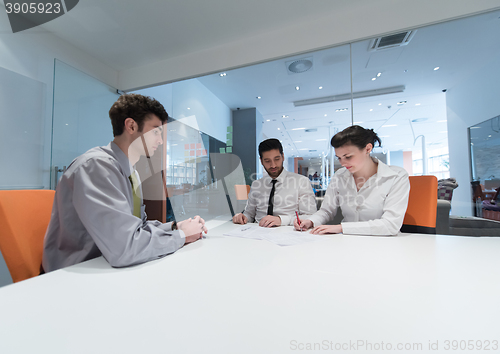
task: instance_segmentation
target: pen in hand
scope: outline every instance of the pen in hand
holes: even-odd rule
[[[302,232],[302,228],[300,219],[299,218],[297,210],[295,213],[296,213],[297,220],[298,226],[299,224],[300,230],[298,231]]]

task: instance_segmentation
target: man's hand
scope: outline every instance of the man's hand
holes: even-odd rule
[[[232,219],[233,223],[238,224],[246,224],[248,220],[246,216],[242,213],[240,213],[235,215],[234,215]]]
[[[299,224],[297,220],[298,219],[294,219],[294,226],[296,230],[301,231],[306,230],[313,227],[314,226],[312,221],[307,219],[301,220],[300,226]]]
[[[279,226],[281,225],[281,221],[280,217],[277,216],[267,215],[260,220],[259,225],[259,226],[264,227],[270,227]]]
[[[341,233],[342,231],[342,226],[340,225],[321,225],[312,229],[311,232],[313,234],[323,235],[324,234],[332,234]]]
[[[207,233],[208,231],[205,225],[205,221],[199,216],[195,216],[194,218],[190,218],[186,220],[177,223],[178,229],[183,231],[186,237],[185,240],[185,244],[190,243],[195,241],[201,238],[203,232]]]

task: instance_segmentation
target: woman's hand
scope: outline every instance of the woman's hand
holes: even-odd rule
[[[325,234],[332,234],[341,233],[342,231],[342,226],[340,225],[321,225],[312,229],[310,233],[320,235]]]
[[[297,220],[298,219],[294,219],[294,226],[296,230],[301,231],[306,230],[313,227],[314,226],[312,221],[307,219],[301,221],[300,226],[299,224]]]

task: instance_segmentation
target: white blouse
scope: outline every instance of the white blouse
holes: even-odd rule
[[[370,177],[358,191],[356,187],[353,175],[345,168],[339,169],[334,175],[329,185],[321,208],[309,218],[315,226],[322,225],[333,219],[340,205],[344,219],[341,224],[344,234],[361,235],[394,235],[398,233],[402,225],[408,203],[410,187],[408,173],[402,168],[395,166],[389,166],[374,158],[374,161],[378,164],[377,173]]]

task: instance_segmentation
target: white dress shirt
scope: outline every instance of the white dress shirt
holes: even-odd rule
[[[185,244],[185,235],[181,230],[171,231],[171,223],[163,224],[158,221],[146,221],[145,207],[141,204],[141,219],[133,215],[133,199],[131,183],[129,177],[133,172],[126,154],[112,141],[108,146],[93,148],[77,158],[70,164],[57,186],[51,218],[44,240],[43,268],[47,272],[82,262],[102,255],[113,267],[122,267],[146,262],[174,252]],[[137,193],[142,196],[140,186]]]
[[[308,178],[304,176],[283,170],[276,180],[273,208],[273,215],[281,217],[281,225],[293,225],[293,220],[296,218],[295,213],[297,211],[299,215],[303,215],[306,218],[317,211],[315,198],[312,187]],[[248,198],[247,204],[243,214],[247,217],[249,222],[258,222],[267,215],[269,198],[272,186],[272,177],[266,176],[253,182],[251,188]]]
[[[376,174],[370,177],[358,191],[356,187],[353,175],[345,168],[339,169],[334,175],[329,185],[320,210],[308,218],[317,226],[322,225],[333,219],[340,205],[344,219],[341,223],[344,234],[357,235],[394,235],[398,233],[402,225],[408,203],[410,187],[408,173],[402,168],[395,166],[389,166],[374,158],[374,160],[378,165]]]

